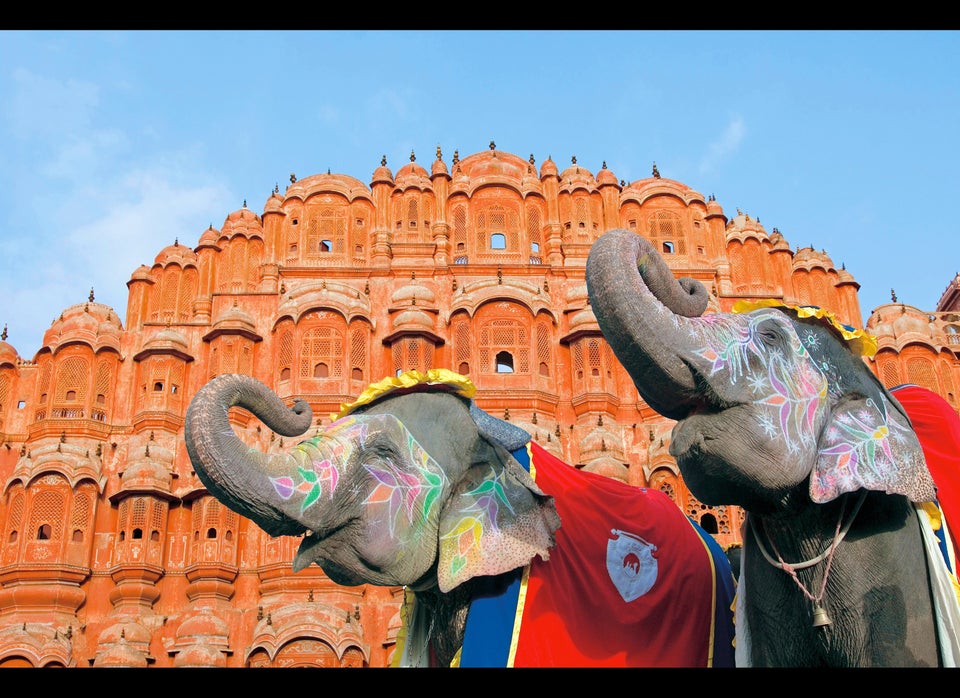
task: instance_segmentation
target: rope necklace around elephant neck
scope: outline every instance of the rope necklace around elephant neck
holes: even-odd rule
[[[822,605],[822,599],[824,595],[834,552],[849,530],[867,495],[867,491],[863,490],[855,505],[848,521],[843,524],[846,499],[842,500],[840,513],[833,539],[830,545],[817,556],[808,560],[794,564],[786,563],[782,558],[771,537],[770,543],[776,554],[776,561],[769,553],[754,522],[754,517],[748,517],[750,529],[765,560],[773,566],[788,573],[804,594],[813,604],[813,627],[831,626],[832,622]],[[825,559],[827,563],[819,592],[815,597],[798,578],[796,570],[810,567],[819,563]]]

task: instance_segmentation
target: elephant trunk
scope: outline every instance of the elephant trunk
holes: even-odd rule
[[[283,513],[283,504],[268,476],[296,471],[297,463],[290,454],[267,454],[249,447],[236,436],[230,423],[228,413],[231,407],[238,406],[249,410],[269,428],[280,435],[294,437],[303,434],[312,422],[312,410],[304,400],[296,400],[292,408],[288,408],[278,396],[257,380],[244,375],[222,375],[207,383],[192,400],[186,415],[185,436],[187,451],[198,477],[211,494],[233,510],[250,519],[272,536],[302,534],[306,529],[302,524]]]
[[[585,271],[590,303],[604,337],[621,363],[630,375],[643,399],[657,412],[671,419],[680,420],[699,402],[696,372],[692,368],[686,347],[691,346],[691,333],[697,331],[689,318],[700,316],[707,307],[708,293],[701,283],[691,278],[676,279],[662,258],[645,238],[628,230],[614,229],[601,236],[591,248]]]

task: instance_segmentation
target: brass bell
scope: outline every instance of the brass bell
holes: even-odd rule
[[[813,627],[820,627],[827,626],[833,623],[822,606],[818,605],[814,608],[813,617]]]

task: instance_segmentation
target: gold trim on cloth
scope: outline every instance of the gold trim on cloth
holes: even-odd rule
[[[452,388],[454,392],[467,398],[472,398],[476,392],[474,384],[465,376],[443,368],[433,368],[424,373],[414,370],[407,371],[395,377],[388,377],[369,385],[354,402],[341,405],[339,414],[331,414],[331,418],[335,420],[344,417],[359,407],[367,404],[391,392],[415,388],[422,385],[443,385]]]
[[[864,357],[871,357],[876,354],[878,347],[878,339],[863,330],[854,329],[840,322],[832,312],[813,306],[791,306],[774,299],[764,299],[757,301],[738,300],[733,307],[733,313],[745,313],[761,308],[786,308],[791,310],[801,318],[814,317],[825,321],[838,331],[853,351]]]

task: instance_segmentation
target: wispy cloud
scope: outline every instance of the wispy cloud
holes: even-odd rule
[[[708,147],[706,156],[700,161],[699,168],[700,175],[710,172],[718,165],[717,164],[737,151],[745,137],[746,127],[742,116],[736,114],[727,125],[720,137]]]

